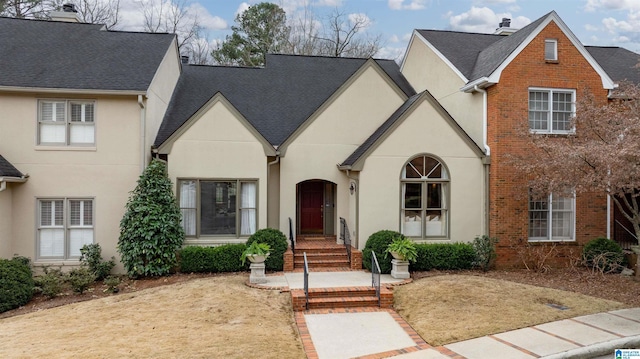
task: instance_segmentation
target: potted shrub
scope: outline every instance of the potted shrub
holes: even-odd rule
[[[417,250],[415,244],[412,240],[407,238],[403,236],[399,236],[394,238],[392,242],[388,245],[386,251],[392,255],[394,259],[405,261],[415,262],[417,258]]]
[[[241,255],[241,259],[244,266],[246,259],[248,259],[252,263],[263,263],[269,255],[271,248],[267,243],[260,243],[256,241],[250,244],[244,251]]]

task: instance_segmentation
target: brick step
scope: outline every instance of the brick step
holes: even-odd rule
[[[333,259],[342,260],[348,260],[348,257],[345,251],[340,252],[310,252],[312,253],[307,252],[307,258],[309,261],[316,260],[335,260]],[[296,253],[294,257],[294,262],[304,262],[304,255]]]
[[[350,264],[348,260],[344,259],[345,260],[308,260],[308,264],[309,268],[349,268]],[[304,261],[294,261],[294,268],[304,268]]]
[[[309,298],[309,309],[326,309],[343,308],[366,307],[378,307],[378,301],[377,297],[373,296],[366,296],[364,297],[346,297],[324,298]]]
[[[296,247],[295,254],[293,255],[302,257],[305,252],[307,253],[307,256],[317,253],[345,253],[346,255],[346,250],[343,245],[342,247],[334,247],[304,248],[300,248]]]
[[[371,287],[339,287],[335,288],[309,288],[309,298],[325,298],[348,297],[358,297],[375,296],[375,288]]]

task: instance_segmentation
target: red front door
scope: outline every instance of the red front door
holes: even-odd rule
[[[305,234],[323,234],[323,215],[324,193],[324,184],[321,182],[304,182],[299,185],[300,221],[300,233]]]

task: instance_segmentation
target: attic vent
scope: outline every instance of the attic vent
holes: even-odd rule
[[[510,27],[511,19],[509,18],[502,18],[502,22],[499,23],[499,26],[500,28],[505,27],[507,28]]]

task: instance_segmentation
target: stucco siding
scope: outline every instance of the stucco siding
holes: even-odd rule
[[[449,242],[466,242],[483,233],[484,197],[483,165],[478,155],[427,102],[423,102],[367,157],[363,170],[360,174],[359,205],[359,247],[363,248],[368,237],[376,231],[385,229],[400,231],[401,188],[400,181],[402,170],[407,161],[418,154],[429,154],[441,159],[448,170],[450,179],[449,188]]]
[[[258,207],[257,228],[265,228],[267,224],[267,158],[262,145],[252,133],[247,129],[227,106],[221,102],[216,102],[213,106],[187,128],[173,144],[169,157],[169,175],[175,186],[180,178],[201,179],[245,179],[258,181],[257,202]],[[212,244],[242,242],[246,241],[245,237],[227,236],[202,236],[198,238],[188,237],[186,243],[199,244]]]
[[[12,225],[12,184],[7,184],[7,187],[4,191],[0,192],[0,258],[9,258],[13,256],[12,247],[13,236]]]

